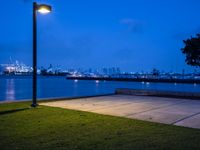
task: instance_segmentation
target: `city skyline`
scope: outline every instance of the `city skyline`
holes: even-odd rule
[[[188,72],[187,70],[183,69],[181,71],[177,72],[174,70],[169,70],[171,71],[165,70],[160,70],[157,68],[152,68],[149,70],[143,70],[137,71],[133,70],[129,71],[122,70],[124,69],[117,66],[103,66],[96,68],[86,67],[80,68],[82,67],[72,68],[70,65],[69,67],[57,64],[50,64],[47,66],[38,66],[37,71],[40,72],[42,71],[40,70],[45,70],[48,72],[56,73],[57,72],[70,72],[85,73],[104,74],[146,74],[151,74],[151,73],[156,71],[157,72],[165,74],[165,73],[170,74],[190,74],[194,73],[195,74],[199,74],[200,72],[200,70],[194,68],[192,71]],[[0,64],[0,74],[4,72],[19,72],[24,73],[28,72],[31,73],[32,71],[32,66],[26,64],[21,61],[17,60],[12,61],[14,60],[11,57],[9,62]]]
[[[100,2],[96,2],[89,0],[84,1],[79,0],[71,2],[60,0],[59,3],[52,0],[39,0],[38,3],[50,3],[53,7],[53,12],[46,16],[38,15],[38,66],[43,66],[47,67],[50,64],[59,64],[71,68],[100,68],[104,66],[117,66],[126,71],[149,71],[155,68],[160,70],[180,72],[184,69],[191,72],[196,68],[187,66],[184,60],[185,58],[180,49],[185,45],[181,41],[200,32],[200,20],[198,20],[198,7],[200,2],[196,0],[186,1],[188,0],[182,0],[162,2],[157,0],[150,1],[142,0],[139,2],[134,2],[129,0],[121,1],[115,1],[111,0],[108,2],[104,0]],[[0,17],[4,19],[0,26],[1,37],[0,38],[0,48],[1,52],[0,59],[0,63],[4,63],[9,61],[9,57],[13,55],[13,59],[18,59],[29,65],[32,65],[32,4],[32,0],[23,0],[13,1],[2,1],[2,6],[6,6],[1,9]],[[2,13],[11,8],[12,12]],[[13,6],[8,4],[12,2]]]

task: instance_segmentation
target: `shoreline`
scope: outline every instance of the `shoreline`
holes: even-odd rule
[[[143,90],[127,88],[117,88],[116,87],[115,92],[106,94],[90,95],[86,96],[65,97],[56,97],[42,98],[38,98],[38,103],[41,102],[59,101],[64,100],[74,100],[82,98],[83,99],[95,97],[107,96],[114,95],[124,95],[143,96],[160,97],[180,99],[196,100],[200,100],[200,93],[194,92],[179,92],[171,91],[153,90]],[[32,102],[32,99],[23,99],[19,100],[6,100],[0,101],[0,104],[10,103],[27,102]]]
[[[97,97],[104,96],[115,95],[115,92],[111,93],[104,94],[92,95],[83,96],[67,97],[57,97],[41,98],[37,98],[38,103],[39,102],[44,102],[53,101],[68,100],[77,99],[84,98],[82,99],[87,98]],[[0,101],[0,104],[9,103],[25,102],[32,102],[32,99],[23,99],[19,100],[4,100]]]

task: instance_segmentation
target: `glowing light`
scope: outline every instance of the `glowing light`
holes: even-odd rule
[[[94,81],[98,84],[99,82],[99,80]]]
[[[75,79],[74,82],[77,83],[78,81],[79,80]]]
[[[50,11],[43,8],[37,11],[44,14],[46,14],[50,12]]]
[[[37,11],[43,14],[45,14],[50,13],[52,9],[51,6],[43,4],[37,6]]]

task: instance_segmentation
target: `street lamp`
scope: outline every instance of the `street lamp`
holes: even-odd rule
[[[35,1],[33,4],[33,88],[32,90],[33,94],[32,99],[32,105],[30,106],[35,107],[37,106],[37,12],[44,14],[46,14],[52,11],[52,10],[51,6],[44,4],[37,4]]]

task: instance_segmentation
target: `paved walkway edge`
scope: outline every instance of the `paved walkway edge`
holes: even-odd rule
[[[115,94],[130,95],[135,95],[150,96],[167,97],[174,98],[178,98],[191,99],[200,100],[200,92],[183,92],[169,91],[153,90],[144,90],[132,89],[122,88],[118,88],[117,90],[116,88]]]

